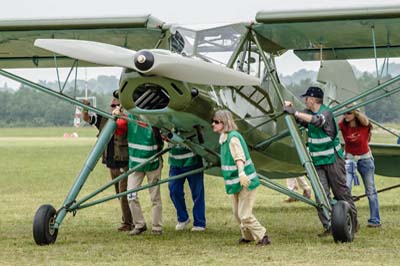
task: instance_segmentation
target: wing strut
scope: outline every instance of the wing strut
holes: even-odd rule
[[[376,42],[375,29],[374,25],[371,26],[372,34],[373,43],[374,51],[374,55],[376,70],[377,80],[379,86],[380,83],[380,79],[378,67],[377,55]]]

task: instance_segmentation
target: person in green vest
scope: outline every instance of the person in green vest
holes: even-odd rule
[[[128,137],[129,159],[129,168],[132,169],[157,153],[163,149],[163,141],[158,128],[152,126],[146,122],[130,114],[129,117],[134,121],[128,121]],[[161,156],[141,167],[128,176],[128,190],[138,188],[142,183],[145,176],[146,176],[149,184],[160,180],[163,163]],[[135,192],[128,194],[128,202],[133,217],[134,229],[128,233],[131,235],[139,235],[148,229],[144,218],[139,200],[139,192]],[[162,204],[160,190],[160,186],[149,187],[149,191],[152,204],[152,233],[156,235],[162,235]]]
[[[112,180],[119,176],[124,172],[128,171],[128,153],[127,130],[127,122],[123,119],[117,119],[116,121],[117,127],[112,138],[111,138],[102,155],[102,162],[109,169],[110,175]],[[127,196],[120,197],[120,202],[122,213],[122,221],[121,226],[117,229],[120,231],[130,231],[133,227],[132,217],[130,209],[128,205]],[[93,125],[101,132],[108,119],[98,114],[89,114],[88,109],[82,109],[82,119],[91,125]],[[110,111],[113,113],[117,112],[121,114],[122,110],[118,97],[118,91],[114,91],[110,104]],[[127,190],[127,179],[123,179],[114,185],[116,194],[124,192]],[[82,100],[83,104],[90,105],[89,100]]]
[[[226,193],[232,195],[233,213],[240,226],[241,232],[241,237],[237,243],[244,244],[254,241],[260,246],[264,246],[271,243],[265,228],[259,222],[253,214],[253,208],[256,197],[256,189],[260,184],[258,176],[256,172],[255,167],[250,157],[250,153],[242,135],[237,130],[237,126],[233,119],[232,114],[229,110],[219,110],[214,115],[212,122],[213,131],[220,134],[219,142],[221,145],[220,151],[221,161],[221,169],[225,184]]]
[[[357,211],[351,193],[346,184],[346,174],[344,157],[339,138],[339,130],[336,121],[330,108],[323,104],[324,93],[320,87],[309,87],[306,92],[300,97],[305,97],[306,109],[302,112],[296,111],[290,101],[285,101],[284,106],[284,111],[294,116],[297,122],[307,128],[308,139],[307,143],[310,155],[326,195],[330,200],[330,190],[332,190],[335,199],[346,201],[350,204],[353,220],[353,226],[357,232],[359,226],[357,218]],[[318,212],[321,223],[324,228],[323,232],[319,234],[320,237],[331,235],[330,221],[324,216],[320,208]]]
[[[205,230],[206,226],[205,209],[204,182],[204,172],[199,172],[199,173],[186,176],[186,177],[170,181],[168,185],[170,193],[170,197],[175,207],[177,214],[177,220],[178,222],[175,228],[177,231],[184,230],[190,222],[185,201],[184,184],[186,180],[188,181],[193,201],[193,226],[191,230],[200,232]],[[203,165],[201,157],[186,147],[178,145],[173,145],[169,153],[169,163],[170,167],[169,176],[171,177],[197,169],[201,168]]]

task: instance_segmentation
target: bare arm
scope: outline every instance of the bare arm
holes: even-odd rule
[[[295,117],[296,118],[297,118],[301,120],[302,120],[307,123],[311,123],[313,117],[314,116],[306,113],[305,113],[297,111],[296,111],[294,115]]]

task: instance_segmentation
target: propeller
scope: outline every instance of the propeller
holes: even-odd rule
[[[159,49],[135,51],[117,46],[103,43],[89,41],[62,39],[36,39],[35,46],[63,55],[73,58],[102,65],[123,67],[131,69],[144,74],[161,76],[189,83],[228,86],[237,86],[260,85],[260,79],[234,70],[223,66],[205,62],[199,59],[185,57],[166,50]]]
[[[35,46],[63,55],[76,59],[102,65],[113,66],[117,66],[134,69],[136,70],[134,64],[134,58],[136,51],[109,44],[89,41],[64,39],[37,39],[34,44]]]

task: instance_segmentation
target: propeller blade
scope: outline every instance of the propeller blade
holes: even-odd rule
[[[136,51],[131,50],[117,46],[104,43],[80,40],[62,39],[37,39],[34,44],[35,46],[63,55],[80,60],[101,65],[114,66],[129,68],[136,70],[134,62],[134,58]]]
[[[223,66],[210,63],[198,59],[185,57],[166,50],[161,50],[153,49],[155,50],[144,51],[144,50],[137,52],[136,57],[139,62],[136,61],[136,66],[142,73],[167,77],[173,79],[198,84],[229,86],[238,86],[243,85],[247,86],[256,85],[260,85],[260,80],[253,76]],[[140,68],[140,62],[149,63],[149,68]]]

